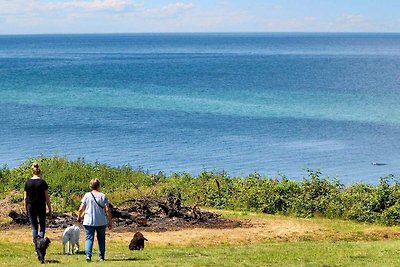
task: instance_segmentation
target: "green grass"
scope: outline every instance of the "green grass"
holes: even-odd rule
[[[205,246],[188,247],[174,246],[148,247],[143,251],[128,251],[127,244],[108,244],[106,262],[100,263],[93,261],[89,266],[210,266],[400,266],[399,250],[400,241],[391,241],[351,242],[305,241],[299,242],[271,242],[254,244]],[[0,266],[40,266],[33,252],[33,245],[20,242],[10,244],[0,241]],[[51,244],[46,259],[48,264],[59,266],[77,266],[86,264],[84,254],[72,255],[61,255],[61,244]]]
[[[164,239],[160,242],[150,240],[143,251],[129,251],[126,240],[130,237],[132,233],[108,232],[106,262],[102,263],[97,262],[97,246],[94,247],[93,262],[87,265],[83,252],[76,255],[61,255],[61,242],[58,238],[60,231],[49,231],[52,241],[46,257],[47,265],[60,266],[142,266],[284,266],[400,266],[400,241],[396,237],[400,232],[399,227],[390,227],[340,220],[332,220],[324,218],[305,219],[281,216],[274,216],[257,213],[226,211],[222,211],[225,217],[255,220],[267,223],[304,223],[305,228],[310,227],[310,240],[299,239],[299,241],[264,240],[258,241],[251,240],[247,243],[242,240],[236,244],[230,242],[213,244],[208,241],[203,244],[198,242],[185,245],[174,243],[170,244]],[[0,232],[0,266],[41,266],[33,251],[33,245],[30,241],[28,226],[23,228]],[[318,234],[322,231],[325,235],[312,236],[311,229],[316,226]],[[393,234],[386,239],[378,236],[383,232]],[[81,237],[81,249],[84,245],[84,236],[82,232]],[[246,229],[236,229],[237,233],[247,231]],[[168,232],[155,234],[158,235],[168,236]],[[365,233],[372,232],[372,238]]]
[[[128,166],[114,167],[98,163],[87,163],[82,160],[73,161],[57,157],[34,159],[40,162],[47,182],[54,211],[64,212],[73,211],[78,208],[82,196],[88,189],[88,183],[91,178],[98,177],[103,183],[103,190],[113,204],[121,205],[127,200],[146,196],[164,198],[169,194],[181,194],[184,205],[197,204],[202,207],[227,209],[219,212],[229,218],[237,219],[268,220],[267,226],[260,229],[268,234],[268,227],[288,223],[265,238],[246,239],[236,244],[224,236],[222,242],[210,242],[209,235],[206,243],[195,242],[185,245],[175,242],[171,245],[164,241],[160,243],[149,241],[144,251],[132,252],[128,250],[127,237],[112,238],[107,244],[106,262],[101,266],[270,266],[400,266],[400,243],[397,239],[400,234],[400,227],[386,227],[378,224],[400,225],[400,180],[390,176],[381,179],[377,185],[359,184],[344,186],[337,181],[322,177],[320,172],[312,172],[300,181],[290,181],[281,177],[279,182],[255,173],[244,177],[230,177],[226,174],[204,172],[195,177],[186,173],[166,175],[162,174],[150,174],[140,170],[134,170]],[[39,266],[26,228],[16,231],[0,231],[0,266]],[[10,169],[5,166],[0,170],[0,198],[2,205],[22,204],[23,186],[30,174],[31,159],[27,162],[16,168]],[[48,264],[58,266],[80,266],[86,263],[84,254],[65,256],[61,254],[61,241],[53,237],[46,259]],[[296,231],[280,235],[285,226],[289,230],[297,226]],[[101,265],[96,261],[89,264],[93,266]],[[255,233],[265,234],[253,228]],[[279,214],[288,216],[266,215],[267,214]],[[82,232],[81,247],[84,244]],[[115,237],[111,231],[110,237]],[[338,218],[333,220],[326,218]]]

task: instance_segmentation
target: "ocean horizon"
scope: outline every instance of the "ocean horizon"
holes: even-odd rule
[[[400,33],[133,33],[129,34],[64,34],[0,35],[0,160],[0,165],[15,167],[31,157],[59,155],[72,159],[83,158],[90,162],[97,161],[115,166],[128,165],[153,172],[186,172],[197,174],[204,170],[224,171],[233,176],[258,172],[271,178],[282,175],[298,180],[307,175],[306,169],[321,170],[323,176],[336,177],[343,183],[363,182],[376,183],[382,176],[399,175],[400,158],[398,137],[400,133],[400,112],[397,107],[400,99]]]

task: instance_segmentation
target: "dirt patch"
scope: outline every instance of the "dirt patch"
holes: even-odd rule
[[[390,239],[399,239],[400,237],[400,232],[393,229],[387,228],[389,229],[378,229],[372,228],[365,231],[365,235],[369,237],[369,238],[373,240]]]
[[[220,229],[212,228],[201,228],[197,227],[187,228],[183,228],[179,230],[170,230],[163,232],[152,231],[151,228],[140,230],[148,240],[145,246],[185,246],[189,245],[200,246],[224,244],[245,244],[256,243],[266,241],[293,241],[302,240],[304,236],[309,235],[310,233],[318,231],[318,227],[310,221],[295,219],[273,219],[267,218],[265,219],[257,219],[239,220],[241,223],[241,227]],[[1,231],[0,236],[4,242],[31,242],[30,229],[28,225],[20,226],[10,228],[5,231]],[[134,234],[138,229],[134,227],[115,228],[112,232],[107,230],[107,242],[129,244]],[[53,240],[60,240],[64,229],[58,228],[46,230],[46,235]],[[81,224],[81,240],[84,240],[84,232]],[[21,236],[23,239],[16,239],[15,236]]]
[[[254,218],[243,220],[237,220],[241,222],[241,227],[220,229],[210,228],[201,228],[194,226],[190,228],[184,228],[159,232],[153,231],[149,228],[140,230],[148,240],[145,246],[202,246],[232,244],[249,244],[263,242],[281,242],[314,241],[348,241],[395,240],[400,236],[400,230],[397,228],[370,226],[364,226],[360,225],[360,228],[351,230],[347,228],[339,229],[332,227],[326,222],[322,223],[317,220],[286,217],[270,216],[267,215],[263,218]],[[0,231],[0,238],[1,242],[31,242],[30,227],[27,225],[14,225],[5,231]],[[134,226],[119,228],[107,232],[107,242],[118,244],[122,243],[128,245],[134,234],[138,229]],[[58,228],[55,228],[46,230],[46,235],[53,240],[60,240],[64,229]],[[84,242],[84,232],[81,224],[81,241]]]
[[[295,241],[308,234],[317,230],[317,227],[311,223],[304,223],[303,221],[295,220],[272,220],[252,219],[241,222],[245,227],[222,229],[202,229],[198,228],[192,229],[184,229],[180,231],[169,231],[168,233],[160,235],[156,233],[146,233],[146,237],[155,244],[166,245],[188,245],[233,244],[237,244],[244,243],[248,244],[271,240],[278,241]]]

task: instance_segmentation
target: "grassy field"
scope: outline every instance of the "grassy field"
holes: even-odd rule
[[[144,251],[129,251],[127,247],[134,231],[119,232],[115,231],[107,231],[107,247],[106,262],[100,263],[93,257],[94,261],[87,265],[96,266],[226,266],[400,266],[400,240],[397,240],[400,235],[400,228],[358,223],[348,221],[324,219],[320,218],[306,219],[264,215],[265,214],[232,212],[226,211],[223,216],[246,221],[246,227],[233,229],[189,229],[156,233],[143,231],[144,235],[149,239]],[[29,226],[1,231],[0,236],[0,266],[35,266],[40,264],[36,259],[31,241]],[[46,233],[52,240],[46,259],[47,264],[58,266],[80,266],[85,264],[85,256],[81,253],[74,255],[61,255],[61,238],[62,230],[50,230]],[[84,236],[82,232],[80,242],[82,249],[84,245]],[[97,247],[93,253],[97,253]]]
[[[114,167],[99,163],[87,163],[82,159],[73,161],[55,156],[30,159],[13,170],[4,165],[0,170],[0,224],[6,222],[9,211],[21,209],[23,201],[23,189],[25,182],[31,175],[32,160],[40,163],[48,183],[53,210],[60,212],[71,212],[76,210],[84,193],[88,191],[88,181],[97,176],[103,183],[102,189],[115,206],[128,205],[132,199],[165,199],[170,196],[179,198],[184,205],[242,211],[238,212],[217,210],[229,218],[243,220],[244,227],[233,229],[190,229],[157,233],[143,231],[149,240],[144,251],[128,251],[128,244],[133,235],[133,229],[124,232],[112,231],[107,233],[107,245],[106,266],[315,266],[400,266],[400,228],[379,225],[400,225],[400,180],[393,176],[380,178],[378,184],[372,185],[361,183],[345,186],[336,179],[325,177],[318,171],[308,170],[308,176],[298,180],[288,180],[284,177],[273,179],[254,173],[244,177],[231,177],[225,173],[203,172],[196,176],[185,173],[174,173],[167,177],[164,173],[151,174],[139,169],[135,170],[128,166]],[[29,226],[0,231],[0,266],[28,266],[39,265],[33,250]],[[61,256],[61,240],[62,230],[50,230],[46,234],[53,240],[46,259],[48,264],[60,266],[80,266],[86,262],[84,254]],[[83,247],[85,234],[81,233],[81,247]],[[89,264],[95,266],[101,264],[95,261]],[[265,214],[279,214],[287,217]],[[256,211],[264,213],[250,213]]]

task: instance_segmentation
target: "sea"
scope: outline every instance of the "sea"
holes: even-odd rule
[[[362,182],[375,184],[381,176],[400,175],[400,34],[394,33],[147,33],[143,34],[18,35],[0,35],[0,166],[17,167],[29,158],[58,155],[73,160],[80,159],[117,166],[127,165],[153,173],[162,171],[167,174],[187,172],[196,175],[204,171],[223,172],[233,176],[245,176],[256,172],[269,177],[300,180],[308,175],[308,170],[322,172],[321,176],[336,179],[345,184]]]

